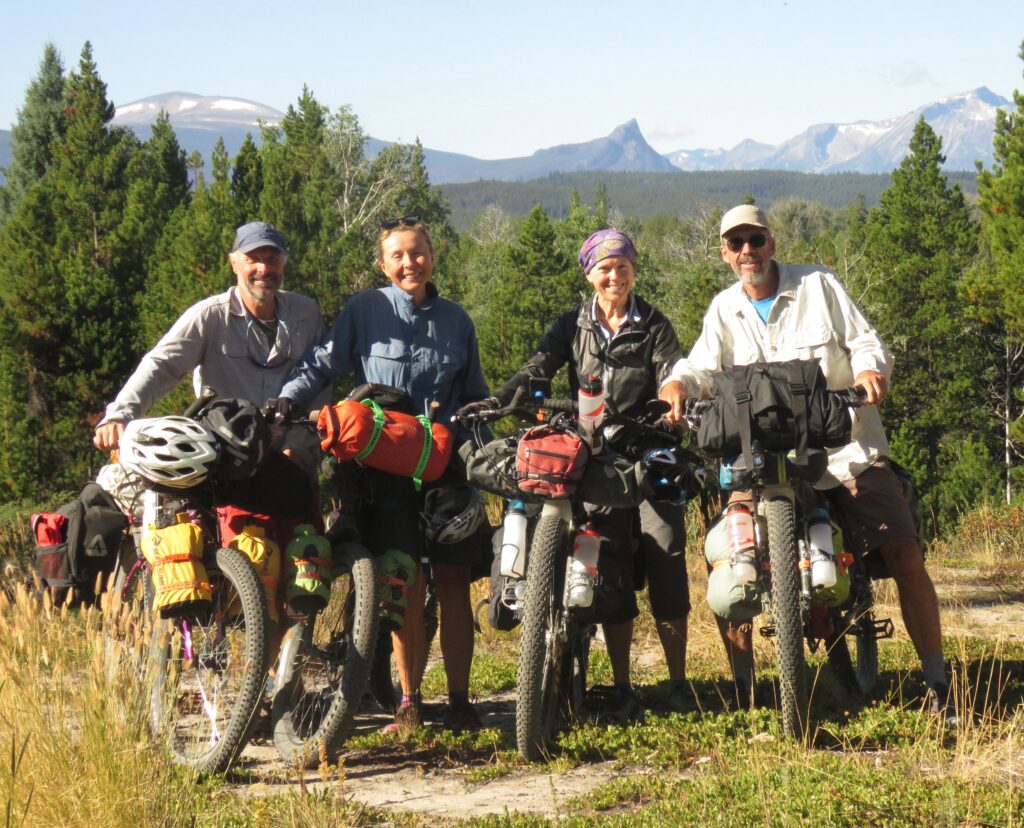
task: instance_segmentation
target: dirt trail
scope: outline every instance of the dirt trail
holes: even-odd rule
[[[598,762],[558,773],[525,769],[489,781],[466,782],[467,766],[441,763],[436,756],[412,752],[400,745],[389,748],[350,752],[344,756],[344,780],[323,781],[315,770],[303,774],[304,787],[313,791],[329,784],[363,805],[416,813],[428,824],[448,819],[478,817],[516,811],[554,818],[565,815],[565,802],[620,776],[652,772],[647,768],[622,769],[611,762]],[[933,568],[932,573],[939,596],[944,632],[953,636],[982,636],[991,640],[1024,641],[1024,586],[1015,592],[984,582],[977,571]],[[299,788],[298,778],[285,770],[270,742],[260,739],[246,748],[239,770],[263,781],[254,784],[233,786],[237,792],[255,796],[282,794]],[[479,707],[487,726],[514,731],[514,694],[506,694],[481,701]],[[359,716],[357,732],[370,732],[390,721],[383,713],[369,711]],[[424,709],[427,722],[439,722],[441,706],[429,705]],[[896,603],[895,589],[880,590],[881,605]],[[661,652],[637,652],[634,657],[641,662],[657,661]],[[894,621],[899,618],[898,606],[890,606]]]

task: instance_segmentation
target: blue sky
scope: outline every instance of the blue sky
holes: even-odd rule
[[[930,101],[985,85],[1006,98],[1024,85],[1018,50],[1024,35],[1024,0],[884,0],[778,0],[726,3],[656,0],[623,3],[546,0],[383,3],[307,0],[221,4],[213,0],[150,4],[122,0],[1,2],[5,46],[0,52],[0,127],[8,128],[38,67],[45,41],[55,42],[68,69],[74,68],[87,39],[115,105],[169,91],[248,98],[282,110],[297,99],[305,83],[327,107],[351,104],[368,134],[387,140],[421,140],[428,147],[490,158],[526,155],[538,148],[596,138],[633,117],[658,151],[703,147],[731,147],[745,138],[777,144],[815,123],[878,119],[900,115]]]

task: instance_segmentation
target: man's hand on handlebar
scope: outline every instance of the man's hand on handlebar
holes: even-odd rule
[[[271,425],[276,426],[285,426],[293,419],[294,413],[292,400],[286,397],[269,398],[265,404],[264,413]]]
[[[455,419],[463,419],[493,411],[501,407],[500,400],[496,397],[491,396],[482,400],[469,403],[459,408],[455,414]]]
[[[670,410],[664,414],[665,419],[672,423],[680,423],[683,419],[685,411],[686,393],[685,388],[682,382],[673,380],[663,385],[659,393],[659,399],[667,403],[671,406]]]
[[[884,398],[888,389],[888,381],[884,374],[870,369],[858,374],[854,381],[855,387],[862,388],[866,395],[864,400],[865,404],[879,404]]]
[[[99,450],[106,451],[112,451],[118,448],[120,440],[125,428],[124,422],[116,420],[112,420],[101,424],[96,429],[94,435],[94,444]]]

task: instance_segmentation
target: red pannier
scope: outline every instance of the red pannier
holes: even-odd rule
[[[520,438],[517,449],[516,467],[519,488],[526,492],[552,499],[568,498],[572,495],[583,475],[590,456],[590,447],[576,431],[548,426],[537,426],[527,430]]]
[[[331,452],[340,461],[355,460],[367,466],[400,476],[412,477],[416,483],[437,481],[447,466],[452,453],[453,441],[451,432],[441,423],[430,423],[427,418],[383,409],[370,399],[361,401],[347,400],[322,409],[317,424],[322,450]]]

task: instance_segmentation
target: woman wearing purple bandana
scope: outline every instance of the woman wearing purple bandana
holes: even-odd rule
[[[568,365],[570,387],[575,397],[581,376],[601,375],[608,403],[623,415],[639,414],[646,402],[659,397],[659,386],[682,352],[673,328],[662,313],[632,292],[635,277],[636,249],[630,237],[615,228],[592,233],[580,249],[579,262],[586,278],[595,291],[593,297],[559,316],[545,334],[533,356],[490,401],[495,405],[507,405],[520,385],[526,385],[531,377],[550,379],[564,365]],[[589,515],[602,540],[599,561],[602,587],[595,592],[595,618],[602,622],[615,684],[615,699],[609,717],[622,723],[642,717],[642,705],[630,682],[629,667],[633,622],[638,613],[633,580],[633,549],[641,556],[650,588],[650,602],[669,671],[668,706],[676,711],[690,706],[685,681],[685,651],[690,604],[684,555],[685,537],[683,507],[649,500],[632,509],[593,508]]]

